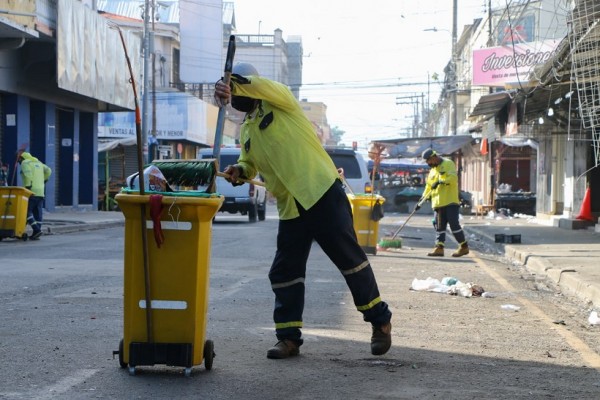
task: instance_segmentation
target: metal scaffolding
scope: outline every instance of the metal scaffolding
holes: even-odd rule
[[[600,3],[596,0],[580,0],[572,11],[570,23],[572,28],[569,39],[570,39],[572,66],[571,75],[576,84],[579,101],[579,113],[584,127],[591,131],[596,166],[600,165],[600,71],[598,67],[600,63]]]

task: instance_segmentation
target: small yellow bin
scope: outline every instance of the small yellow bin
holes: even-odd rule
[[[29,197],[34,193],[24,187],[12,186],[0,186],[0,241],[4,238],[20,238],[25,241],[28,237],[26,231]]]
[[[124,272],[124,336],[119,347],[119,361],[122,368],[129,367],[130,374],[134,375],[136,366],[161,364],[186,367],[185,374],[190,375],[192,366],[200,365],[204,359],[206,369],[212,369],[213,342],[205,339],[208,302],[212,220],[224,201],[223,196],[195,197],[188,195],[164,195],[161,200],[162,208],[160,219],[164,240],[160,247],[155,243],[154,225],[150,215],[150,195],[120,193],[115,198],[125,217]],[[147,238],[151,310],[152,342],[148,340],[143,244],[142,239],[141,205],[145,205],[145,234]]]
[[[384,196],[365,194],[347,194],[352,207],[354,229],[359,243],[365,252],[371,254],[376,254],[377,248],[379,229],[379,219],[373,217],[373,210],[376,204],[379,203],[382,211],[385,200]]]

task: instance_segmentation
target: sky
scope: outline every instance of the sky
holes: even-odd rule
[[[299,97],[308,101],[325,103],[329,125],[345,132],[342,138],[343,144],[350,145],[354,140],[363,148],[374,140],[404,137],[412,125],[416,112],[415,102],[435,103],[439,96],[440,84],[432,79],[437,72],[442,83],[444,78],[443,69],[451,58],[453,0],[373,0],[369,1],[347,0],[303,0],[299,1],[263,0],[234,0],[237,34],[272,34],[276,28],[282,29],[284,41],[289,36],[301,36],[304,50],[303,69],[303,84]],[[458,0],[458,38],[466,24],[485,15],[487,0]],[[437,28],[437,32],[424,30]]]

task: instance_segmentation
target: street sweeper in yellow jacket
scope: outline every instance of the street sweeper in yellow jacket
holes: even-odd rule
[[[436,236],[435,249],[426,255],[433,257],[439,257],[444,256],[444,251],[447,225],[450,225],[451,230],[455,238],[459,244],[459,249],[451,255],[454,257],[460,257],[469,253],[469,250],[465,235],[459,221],[459,209],[460,205],[459,198],[458,178],[455,163],[450,159],[439,156],[435,150],[428,149],[423,152],[422,157],[427,163],[431,169],[426,180],[426,186],[423,195],[423,199],[430,199],[435,212],[434,225],[436,232]]]
[[[27,223],[32,227],[33,231],[31,237],[32,240],[38,240],[42,234],[43,206],[45,195],[45,184],[50,177],[52,172],[51,168],[40,161],[28,152],[19,152],[17,155],[20,166],[23,186],[32,191],[33,195],[28,200],[28,206]]]
[[[267,189],[276,197],[280,220],[277,238],[277,250],[269,274],[272,289],[275,294],[274,322],[278,343],[267,351],[267,358],[278,359],[298,355],[303,341],[301,334],[305,287],[306,266],[313,240],[317,242],[341,272],[352,294],[356,308],[372,326],[371,353],[377,356],[386,353],[391,345],[391,311],[381,298],[373,271],[364,251],[358,243],[354,229],[351,207],[336,167],[318,139],[315,129],[305,115],[299,103],[287,86],[260,76],[252,64],[240,63],[233,67],[230,87],[221,80],[215,85],[215,101],[221,106],[230,102],[232,107],[245,113],[240,135],[241,154],[237,163],[226,168],[224,172],[230,175],[229,181],[236,185],[239,177],[253,177],[259,172],[264,179]]]

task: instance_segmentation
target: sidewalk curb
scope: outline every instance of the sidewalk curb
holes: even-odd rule
[[[556,284],[560,289],[570,295],[574,296],[587,303],[591,303],[593,306],[600,307],[600,285],[593,283],[586,282],[580,273],[578,273],[577,268],[570,267],[562,268],[556,266],[546,257],[542,257],[535,255],[528,251],[523,250],[517,245],[495,243],[495,238],[475,227],[470,226],[464,228],[476,235],[489,244],[494,244],[501,249],[504,256],[509,260],[518,262],[526,268],[526,270],[533,274],[546,277]]]
[[[117,227],[124,227],[124,221],[102,221],[91,223],[80,221],[70,221],[64,225],[48,226],[44,228],[44,233],[48,235],[79,232],[84,231],[97,230],[101,229]],[[48,225],[53,225],[49,221]]]

